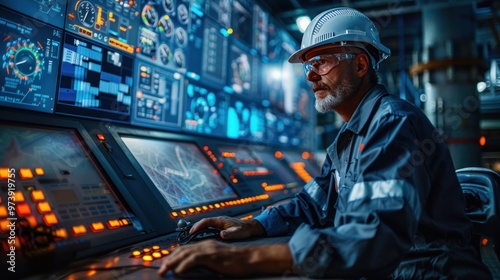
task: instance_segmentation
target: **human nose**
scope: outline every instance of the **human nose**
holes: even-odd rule
[[[306,75],[306,79],[311,82],[320,80],[321,79],[321,75],[320,75],[311,69],[310,68]]]

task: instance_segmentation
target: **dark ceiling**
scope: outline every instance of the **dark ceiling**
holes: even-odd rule
[[[475,9],[476,21],[476,42],[480,49],[483,44],[488,50],[497,45],[492,27],[498,25],[498,31],[500,35],[500,16],[497,17],[493,11],[500,8],[497,1],[448,0],[444,1],[419,0],[415,1],[404,0],[398,1],[360,0],[327,1],[321,0],[256,0],[262,7],[281,22],[292,36],[300,43],[302,36],[295,23],[296,16],[307,15],[312,18],[323,11],[331,8],[345,6],[357,9],[369,16],[379,29],[382,43],[392,50],[392,56],[389,68],[394,70],[411,67],[414,51],[420,49],[423,25],[422,20],[422,9],[427,8],[441,8],[445,12],[447,7],[458,6]],[[399,56],[403,55],[404,61]]]

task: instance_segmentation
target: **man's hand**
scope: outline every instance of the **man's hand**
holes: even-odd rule
[[[213,227],[217,229],[221,230],[220,235],[221,239],[241,239],[248,238],[254,236],[262,236],[266,235],[265,230],[259,222],[255,220],[241,220],[236,218],[228,217],[218,217],[214,218],[205,218],[194,224],[190,230],[190,234],[207,227]]]
[[[277,275],[285,272],[291,270],[293,263],[291,253],[288,244],[277,244],[258,246],[239,246],[231,245],[211,240],[208,240],[200,242],[181,246],[174,249],[164,260],[157,273],[162,274],[169,270],[179,274],[186,272],[192,267],[201,265],[223,275],[234,277],[241,277],[253,275]]]

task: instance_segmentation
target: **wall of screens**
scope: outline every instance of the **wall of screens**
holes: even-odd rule
[[[4,106],[122,123],[155,129],[281,146],[296,146],[313,149],[315,122],[313,104],[308,85],[300,68],[285,61],[299,46],[274,18],[252,0],[115,0],[87,0],[51,1],[29,0],[3,1],[0,22],[2,65],[0,73],[0,106]]]

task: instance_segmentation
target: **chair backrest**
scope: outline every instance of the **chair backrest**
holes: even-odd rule
[[[491,169],[480,167],[468,167],[456,170],[456,172],[464,194],[466,202],[466,214],[473,223],[474,229],[474,233],[481,238],[486,237],[489,242],[493,242],[493,249],[500,260],[500,175]],[[477,246],[480,245],[478,241]]]

